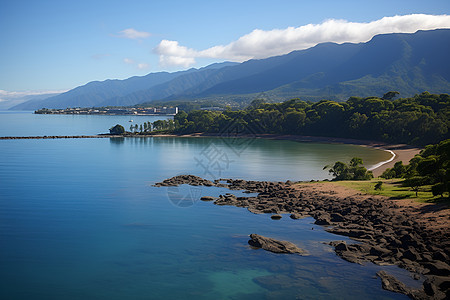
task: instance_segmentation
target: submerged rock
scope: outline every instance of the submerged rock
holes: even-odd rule
[[[247,242],[252,246],[257,248],[261,248],[268,251],[276,253],[283,253],[292,254],[294,253],[302,255],[307,255],[306,251],[298,247],[294,244],[290,242],[286,241],[280,241],[270,238],[266,237],[256,234],[251,234],[250,237],[251,239]]]
[[[422,290],[418,290],[407,287],[406,285],[391,275],[382,270],[378,272],[377,271],[377,276],[381,278],[382,284],[383,289],[394,292],[404,294],[414,299],[424,299],[428,298]]]

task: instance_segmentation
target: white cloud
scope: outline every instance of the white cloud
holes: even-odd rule
[[[136,62],[135,60],[128,58],[124,58],[123,61],[127,64],[136,66],[137,69],[142,70],[148,69],[150,66],[149,64],[140,62]]]
[[[68,91],[66,90],[56,90],[44,91],[23,91],[19,92],[13,91],[0,90],[0,97],[4,98],[5,99],[9,99],[21,97],[30,96],[40,95],[53,94],[57,94],[62,93]]]
[[[179,66],[188,67],[194,64],[195,64],[195,58],[193,57],[171,56],[173,55],[160,55],[159,62],[161,66]]]
[[[138,31],[132,28],[130,28],[120,31],[118,37],[132,39],[142,39],[147,38],[151,36],[151,33],[142,31]]]
[[[368,41],[377,34],[392,33],[412,33],[418,30],[430,30],[440,28],[450,28],[450,15],[435,15],[413,14],[409,15],[388,17],[366,23],[359,23],[342,20],[329,19],[319,24],[310,24],[298,27],[290,27],[283,29],[275,29],[268,31],[257,29],[226,45],[217,45],[204,50],[198,50],[179,45],[178,41],[162,40],[153,51],[160,56],[159,62],[163,66],[177,65],[186,67],[195,64],[195,58],[208,58],[223,59],[240,62],[254,58],[259,59],[277,55],[287,54],[292,51],[306,49],[324,42],[333,42],[338,43],[351,42],[355,43]]]
[[[49,91],[23,91],[19,92],[13,91],[0,90],[0,109],[7,109],[13,106],[24,102],[28,100],[32,99],[33,96],[45,95],[52,96],[52,95],[62,93],[68,91],[66,90],[61,90],[57,91],[53,90]]]
[[[138,69],[143,70],[147,69],[151,66],[149,64],[145,63],[138,63],[137,66]]]
[[[182,46],[181,47],[177,41],[162,40],[158,46],[154,50],[154,52],[160,55],[159,63],[163,66],[168,66],[179,65],[187,67],[195,63],[195,57],[198,57],[199,52],[195,50]]]

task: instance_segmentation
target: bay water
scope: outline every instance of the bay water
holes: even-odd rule
[[[251,299],[257,298],[292,299],[406,299],[405,296],[382,290],[380,281],[374,274],[382,268],[414,285],[406,271],[393,267],[381,267],[370,264],[363,266],[346,262],[335,255],[328,242],[347,238],[327,233],[310,218],[293,220],[286,215],[277,222],[265,214],[255,215],[242,208],[220,206],[198,200],[203,195],[217,196],[231,191],[223,188],[186,186],[157,188],[153,184],[178,174],[192,174],[209,179],[236,178],[251,180],[297,181],[330,178],[323,166],[339,160],[347,161],[354,156],[362,157],[368,167],[390,158],[390,154],[380,150],[351,145],[308,143],[254,139],[152,137],[148,138],[27,140],[0,140],[0,299]],[[128,127],[130,116],[46,116],[20,112],[0,113],[0,136],[96,134],[104,131],[118,123]],[[310,256],[282,255],[250,248],[247,243],[251,232],[292,242],[309,252]],[[133,116],[134,122],[155,121],[158,117]]]

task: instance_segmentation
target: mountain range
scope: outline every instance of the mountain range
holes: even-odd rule
[[[420,31],[411,34],[403,33],[384,34],[375,36],[367,43],[323,43],[305,50],[294,51],[285,55],[237,63],[228,62],[209,65],[203,68],[169,73],[165,72],[152,73],[141,77],[133,77],[123,80],[111,80],[91,82],[87,84],[49,98],[22,103],[11,109],[30,110],[42,108],[90,107],[109,106],[126,106],[157,101],[183,100],[188,101],[203,99],[222,101],[227,99],[248,102],[263,94],[268,100],[279,101],[297,97],[303,100],[345,100],[351,96],[382,96],[386,91],[398,90],[403,98],[425,91],[432,93],[450,93],[450,29],[440,29],[428,31]]]

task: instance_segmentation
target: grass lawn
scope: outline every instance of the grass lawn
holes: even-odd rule
[[[357,190],[367,194],[380,195],[394,199],[417,199],[417,201],[427,203],[443,203],[450,204],[449,195],[448,193],[445,193],[443,199],[439,196],[433,196],[431,192],[431,186],[422,186],[419,190],[417,197],[416,196],[416,192],[409,187],[405,187],[400,184],[402,180],[398,179],[373,179],[369,181],[335,181],[334,183]],[[377,182],[383,182],[381,190],[375,190],[374,188]]]

